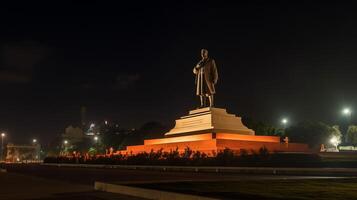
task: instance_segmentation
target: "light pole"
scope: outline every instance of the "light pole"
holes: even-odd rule
[[[350,108],[346,107],[342,109],[342,115],[346,116],[347,120],[346,129],[345,133],[343,135],[343,142],[347,143],[348,142],[347,139],[348,128],[351,122],[352,112],[352,110]]]
[[[64,140],[63,142],[64,146],[64,153],[63,151],[64,155],[67,151],[67,148],[68,140]]]
[[[4,148],[4,137],[7,135],[5,133],[1,133],[1,156],[0,161],[3,161],[3,154],[4,150],[3,152]]]
[[[342,110],[342,114],[348,118],[348,122],[350,123],[352,112],[350,108],[345,108]]]
[[[99,140],[98,136],[96,136],[92,139],[94,139],[96,149],[97,155],[98,153],[98,138]]]
[[[286,126],[288,123],[289,122],[287,118],[282,118],[281,123],[283,125],[284,129],[285,132]]]
[[[37,139],[33,139],[32,142],[35,147],[36,145],[35,150],[35,160],[38,160],[40,156],[38,155],[40,154],[39,151],[37,144]]]

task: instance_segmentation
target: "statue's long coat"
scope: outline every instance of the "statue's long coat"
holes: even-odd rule
[[[194,67],[193,72],[196,76],[196,81],[195,79],[196,87],[196,95],[212,95],[216,93],[215,88],[215,84],[216,84],[218,80],[218,76],[217,67],[215,63],[214,59],[208,58],[204,61],[199,63],[200,68],[198,68]]]

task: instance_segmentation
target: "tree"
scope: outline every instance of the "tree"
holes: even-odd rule
[[[329,130],[330,136],[334,136],[339,139],[342,137],[342,134],[338,125],[335,125],[329,128]]]
[[[284,131],[282,129],[276,128],[272,126],[262,122],[256,121],[251,118],[247,117],[243,117],[242,120],[243,124],[249,128],[253,130],[254,130],[256,135],[261,135],[278,136],[282,136],[284,135]]]
[[[321,122],[315,122],[305,121],[293,126],[292,126],[286,129],[286,134],[290,139],[291,142],[303,143],[307,143],[310,147],[314,148],[318,147],[322,144],[329,144],[330,142],[331,137],[335,136],[340,138],[341,134],[338,128],[338,126],[329,126]]]
[[[62,138],[68,140],[72,143],[74,143],[81,142],[84,138],[85,134],[84,136],[83,130],[78,127],[69,126],[65,129],[65,133],[63,135],[62,133]]]
[[[348,143],[352,144],[353,145],[357,145],[357,126],[355,125],[351,125],[348,127],[347,134],[347,139]]]
[[[158,122],[153,121],[151,122],[145,123],[145,124],[141,126],[140,130],[142,133],[144,137],[144,139],[149,139],[160,138],[164,137],[164,135],[168,130],[165,126]]]
[[[163,134],[168,131],[166,127],[161,124],[161,123],[152,121],[154,122],[150,122],[146,123],[140,127],[140,129],[132,131],[132,132],[125,136],[121,145],[120,144],[120,148],[124,148],[125,146],[134,145],[138,145],[142,144],[145,139],[161,138],[165,135]]]

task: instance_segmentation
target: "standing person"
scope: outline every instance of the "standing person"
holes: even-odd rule
[[[209,107],[213,107],[214,105],[214,94],[216,93],[215,88],[215,84],[216,84],[218,80],[218,76],[217,67],[215,63],[214,59],[208,57],[208,50],[202,48],[201,52],[201,56],[202,58],[198,63],[193,69],[193,72],[196,76],[195,82],[196,86],[196,95],[201,97],[200,98],[200,107],[206,107],[206,100],[208,97],[209,103]]]

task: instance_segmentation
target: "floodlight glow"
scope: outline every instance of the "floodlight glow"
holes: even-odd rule
[[[343,114],[346,115],[350,115],[351,114],[351,110],[348,108],[344,108],[342,111]]]
[[[66,140],[64,140],[64,144],[68,144],[68,141]]]
[[[288,122],[289,121],[285,118],[284,117],[281,121],[282,124],[287,124]]]
[[[37,139],[33,139],[33,143],[36,143],[37,141]]]
[[[98,137],[96,135],[94,138],[95,141],[98,141]]]
[[[340,142],[340,139],[335,136],[334,136],[330,139],[330,143],[336,147],[340,144],[341,140]]]
[[[1,133],[1,137],[5,137],[6,134],[5,133]]]

